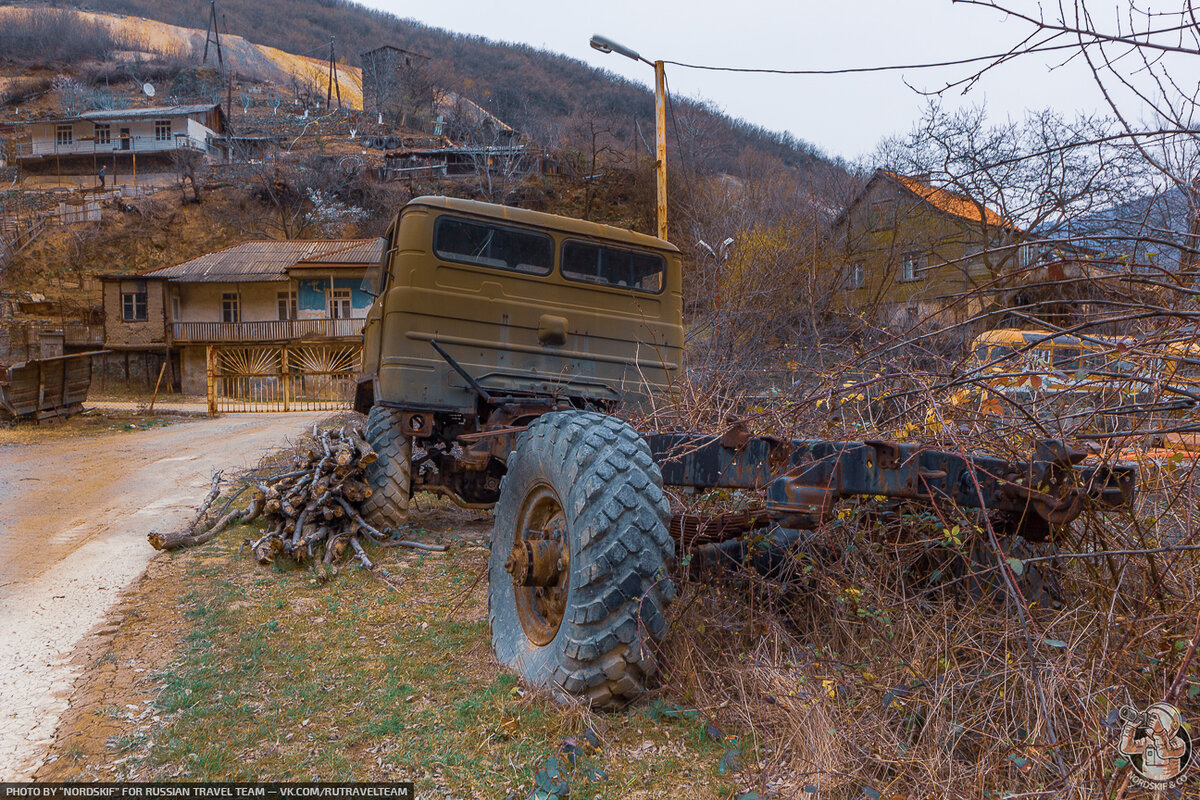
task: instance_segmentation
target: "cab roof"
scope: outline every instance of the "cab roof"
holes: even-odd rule
[[[669,242],[658,238],[617,227],[564,216],[478,201],[438,196],[420,196],[408,202],[405,207],[420,206],[454,211],[475,216],[495,219],[522,225],[606,240],[633,246],[677,253],[679,248]]]

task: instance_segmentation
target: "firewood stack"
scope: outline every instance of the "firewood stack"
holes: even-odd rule
[[[264,497],[264,514],[270,528],[269,532],[253,544],[252,550],[259,563],[270,563],[280,556],[289,557],[301,563],[322,562],[327,565],[341,560],[351,551],[367,569],[373,567],[358,539],[363,534],[381,542],[388,539],[388,534],[369,525],[357,511],[357,506],[372,494],[363,474],[365,466],[377,460],[377,455],[366,441],[358,425],[347,425],[337,430],[314,431],[313,437],[298,449],[287,472],[268,479],[259,485]]]
[[[378,458],[357,424],[348,424],[339,429],[320,431],[314,426],[312,437],[300,445],[282,473],[264,477],[252,477],[215,514],[210,510],[220,495],[221,473],[214,474],[212,488],[193,521],[184,531],[168,534],[150,533],[150,544],[160,550],[171,550],[205,543],[231,524],[247,523],[263,516],[269,530],[250,547],[258,563],[267,564],[282,556],[303,564],[333,564],[352,554],[368,570],[373,566],[359,539],[364,535],[385,546],[402,546],[438,551],[446,549],[442,546],[394,539],[366,522],[356,508],[372,494],[362,470]],[[227,511],[237,497],[251,488],[254,493],[247,509]]]

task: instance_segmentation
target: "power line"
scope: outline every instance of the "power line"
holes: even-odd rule
[[[1011,58],[1017,55],[1039,52],[1046,52],[1080,48],[1078,43],[1037,46],[1022,50],[1013,50],[1008,52],[937,62],[828,69],[799,69],[795,70],[781,69],[730,67],[696,64],[665,59],[664,63],[684,68],[711,71],[743,73],[795,75],[833,75],[935,68],[963,65],[977,62]]]

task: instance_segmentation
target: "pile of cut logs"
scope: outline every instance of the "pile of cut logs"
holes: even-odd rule
[[[226,502],[220,513],[210,511],[220,494],[221,473],[214,475],[212,489],[194,520],[185,531],[171,534],[150,533],[150,544],[161,551],[203,544],[232,524],[246,523],[263,516],[268,525],[266,533],[251,545],[252,553],[264,565],[282,556],[300,563],[334,564],[352,553],[366,569],[373,566],[359,539],[364,535],[385,546],[405,546],[442,551],[442,546],[392,539],[389,532],[380,531],[364,520],[356,507],[372,493],[363,475],[364,467],[378,459],[357,424],[347,424],[336,430],[317,430],[298,447],[283,473],[247,479],[244,486]],[[225,513],[235,498],[247,490],[253,490],[253,497],[245,510]]]

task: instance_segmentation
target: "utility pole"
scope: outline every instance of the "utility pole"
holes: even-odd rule
[[[604,53],[616,52],[628,58],[653,66],[655,73],[656,151],[656,188],[657,232],[658,238],[666,240],[668,231],[667,220],[667,186],[666,169],[667,155],[666,132],[666,107],[665,62],[661,60],[650,61],[634,51],[602,36],[594,35],[589,42],[592,48]]]
[[[326,108],[330,108],[332,93],[336,90],[337,95],[338,107],[341,110],[342,104],[340,93],[340,84],[338,81],[335,53],[335,37],[331,36],[330,41],[329,77],[327,88],[327,97]]]
[[[665,86],[665,65],[663,60],[654,61],[656,92],[656,146],[657,150],[656,171],[656,180],[657,234],[660,239],[667,240],[667,152]]]
[[[216,53],[219,66],[223,69],[223,57],[218,26],[216,7],[216,0],[210,0],[210,13],[208,25],[206,31],[205,47],[202,59],[202,63],[207,63],[208,52],[210,42],[215,44]]]

